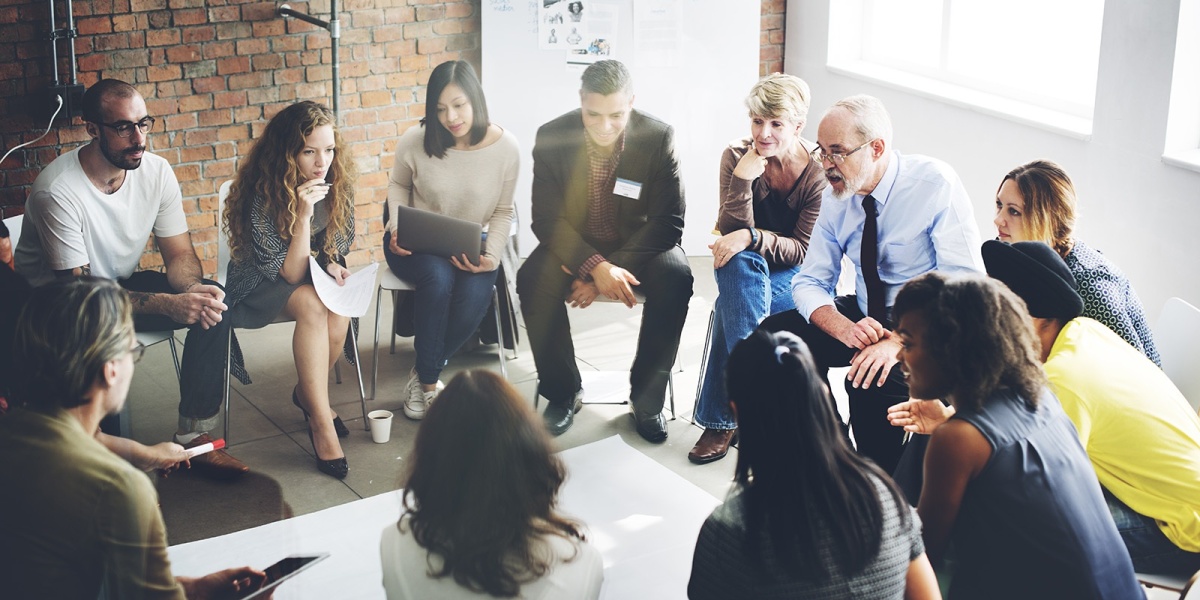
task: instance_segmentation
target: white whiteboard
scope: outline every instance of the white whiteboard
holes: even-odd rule
[[[585,10],[616,10],[618,26],[609,58],[620,60],[633,72],[635,107],[674,125],[687,205],[683,247],[688,255],[708,255],[718,207],[718,171],[721,152],[729,141],[749,134],[749,120],[743,100],[759,75],[760,0],[585,0]],[[521,254],[526,257],[537,243],[529,227],[533,144],[538,126],[579,106],[580,70],[567,69],[568,50],[539,50],[538,9],[544,0],[482,0],[482,77],[491,120],[514,133],[522,146],[522,165],[515,198],[518,216]],[[635,49],[635,2],[646,6],[678,6],[681,32],[672,65],[663,64],[663,55]]]

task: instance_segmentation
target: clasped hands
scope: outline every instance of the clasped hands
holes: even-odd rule
[[[208,329],[217,325],[222,319],[222,314],[228,307],[222,302],[226,293],[218,286],[205,284],[199,280],[189,284],[182,293],[168,295],[166,316],[177,322],[190,325],[199,322],[203,329]]]
[[[851,322],[835,336],[848,347],[857,349],[850,362],[850,369],[847,376],[855,388],[868,388],[874,381],[879,388],[884,385],[892,369],[898,362],[897,354],[900,349],[900,342],[896,335],[885,328],[876,320],[870,317],[865,317],[857,322]]]
[[[567,299],[570,306],[578,308],[587,308],[597,296],[602,295],[612,300],[619,301],[631,308],[635,306],[637,302],[632,286],[640,285],[640,281],[631,273],[625,269],[604,260],[591,270],[592,282],[586,282],[577,278],[571,282],[571,291]],[[569,276],[575,273],[562,264],[561,270]]]

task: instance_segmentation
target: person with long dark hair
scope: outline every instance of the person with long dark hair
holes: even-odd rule
[[[329,405],[328,373],[342,352],[350,320],[329,310],[316,293],[311,277],[331,276],[340,282],[350,274],[343,261],[354,239],[354,163],[336,128],[336,118],[327,107],[311,101],[301,101],[282,110],[272,118],[239,169],[229,193],[223,217],[231,248],[226,300],[234,327],[261,328],[275,321],[281,315],[296,321],[292,346],[298,381],[290,396],[293,403],[304,412],[318,470],[336,478],[345,478],[349,468],[338,439],[350,433]],[[314,252],[326,273],[310,274],[309,258]]]
[[[953,416],[932,431],[924,461],[925,480],[917,509],[924,524],[924,540],[936,567],[952,542],[954,557],[950,597],[971,599],[1054,598],[1136,598],[1144,596],[1134,576],[1133,565],[1107,509],[1097,477],[1069,419],[1049,386],[1041,364],[1041,345],[1024,301],[1001,283],[981,275],[948,275],[933,271],[910,281],[899,291],[893,308],[902,345],[898,357],[914,400],[946,399],[954,409]],[[1071,290],[1060,285],[1044,292],[1063,299]]]
[[[481,369],[458,374],[443,390],[418,431],[399,522],[384,529],[381,547],[384,586],[389,600],[423,598],[519,597],[529,599],[598,598],[603,576],[602,560],[597,550],[586,543],[579,524],[560,515],[555,508],[559,489],[565,478],[564,467],[552,451],[550,439],[523,397],[499,375]]]
[[[415,285],[414,318],[416,361],[404,397],[404,415],[419,421],[443,385],[438,377],[448,360],[477,329],[489,304],[501,256],[505,249],[514,212],[513,199],[519,164],[519,146],[514,134],[491,122],[481,85],[471,65],[464,61],[449,61],[438,65],[430,76],[426,92],[425,116],[418,127],[410,127],[401,137],[395,149],[395,162],[390,177],[383,244],[388,265],[398,277]],[[487,237],[478,265],[470,263],[466,256],[446,258],[410,251],[396,235],[396,212],[399,204],[479,223],[486,227]]]
[[[889,477],[870,460],[853,451],[845,437],[834,403],[807,346],[792,333],[757,330],[734,347],[727,362],[726,384],[741,434],[734,486],[726,500],[704,523],[697,541],[688,592],[690,598],[899,598],[918,599],[941,598],[920,535],[920,522]]]

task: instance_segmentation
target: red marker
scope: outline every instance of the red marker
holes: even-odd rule
[[[225,446],[225,439],[219,439],[212,442],[200,445],[186,450],[185,452],[189,460],[197,456],[216,450],[223,449]]]

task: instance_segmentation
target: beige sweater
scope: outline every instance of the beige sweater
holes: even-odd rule
[[[390,176],[388,196],[389,215],[395,215],[399,204],[479,223],[489,232],[485,252],[497,265],[507,243],[513,214],[513,198],[519,164],[519,145],[512,133],[506,130],[498,141],[486,147],[470,151],[448,149],[444,159],[429,157],[423,148],[424,126],[413,126],[402,135],[395,149],[395,162]],[[395,225],[389,222],[384,225],[390,231],[395,231]],[[397,240],[402,248],[404,240]]]

